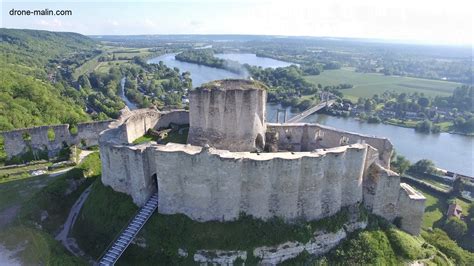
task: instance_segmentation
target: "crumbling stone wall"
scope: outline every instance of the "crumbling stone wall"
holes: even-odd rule
[[[181,110],[177,110],[166,112],[161,112],[155,109],[139,109],[131,112],[124,116],[116,123],[114,128],[102,132],[100,136],[100,151],[102,166],[102,174],[101,179],[103,184],[110,186],[115,190],[121,192],[131,195],[135,204],[142,206],[157,189],[156,184],[156,176],[153,177],[156,171],[153,158],[154,154],[149,144],[135,145],[130,145],[134,140],[142,136],[151,128],[157,129],[163,127],[167,127],[172,123],[181,125],[189,123],[189,116],[187,111]]]
[[[409,185],[405,183],[400,184],[400,189],[398,207],[399,212],[397,216],[401,218],[400,224],[401,228],[411,234],[416,235],[420,235],[422,221],[425,208],[425,204],[426,198],[420,193],[414,189]]]
[[[383,217],[392,222],[398,215],[398,201],[400,186],[400,177],[394,172],[384,168],[377,163],[373,163],[368,169],[367,178],[364,179],[364,203],[367,209],[373,213]]]
[[[321,125],[317,124],[298,123],[290,124],[285,124],[267,123],[267,131],[270,132],[278,133],[278,150],[301,151],[310,151],[316,149],[322,149],[357,143],[367,143],[378,151],[380,163],[385,167],[388,168],[390,164],[390,158],[394,147],[388,139],[348,132]]]
[[[256,82],[245,80],[225,80],[212,82],[194,90],[189,93],[190,101],[190,128],[188,138],[188,143],[199,146],[203,146],[207,144],[218,149],[223,149],[233,151],[248,151],[263,150],[265,145],[265,133],[266,129],[265,118],[266,92],[262,85]]]
[[[335,148],[325,151],[293,153],[266,153],[232,152],[179,144],[158,145],[153,148],[158,184],[159,212],[167,214],[182,213],[198,221],[207,221],[214,220],[227,221],[237,219],[241,212],[262,219],[267,219],[275,216],[290,220],[301,218],[307,220],[312,220],[333,215],[344,206],[353,205],[362,201],[362,181],[367,145],[361,144]]]
[[[70,126],[66,124],[49,126],[41,126],[29,128],[0,132],[4,139],[4,148],[8,159],[26,152],[30,149],[43,151],[47,149],[49,158],[56,156],[63,147],[63,144],[72,145],[80,145],[84,144],[88,146],[98,145],[99,133],[108,128],[113,121],[112,119],[107,121],[80,123],[77,126],[77,134],[71,134],[69,128]],[[48,131],[54,131],[55,140],[50,140],[48,137]],[[32,139],[29,140],[24,140],[25,133]]]

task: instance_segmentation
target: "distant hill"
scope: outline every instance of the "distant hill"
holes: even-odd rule
[[[57,60],[74,53],[79,53],[85,51],[90,51],[96,47],[96,42],[88,37],[77,33],[65,32],[55,32],[35,30],[17,29],[10,29],[0,28],[0,37],[1,41],[0,48],[2,53],[6,53],[7,60],[15,59],[14,63],[22,63],[24,59],[30,58],[26,61],[29,63],[40,63],[44,64],[51,60]]]
[[[0,34],[0,131],[46,124],[75,123],[91,119],[84,110],[85,104],[79,92],[71,86],[72,82],[71,75],[74,66],[79,65],[93,55],[96,49],[96,42],[85,36],[75,33],[39,31],[35,30],[6,29],[1,28]]]

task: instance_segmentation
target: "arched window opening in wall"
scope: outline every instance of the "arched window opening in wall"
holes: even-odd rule
[[[31,141],[31,136],[28,132],[24,132],[22,135],[23,140],[26,141]]]
[[[255,146],[259,151],[263,151],[264,147],[264,143],[263,136],[260,134],[258,134],[255,140]]]
[[[69,127],[69,131],[71,135],[77,135],[78,133],[78,128],[76,124],[70,124]]]
[[[49,128],[47,132],[47,136],[49,141],[51,141],[51,142],[55,140],[56,137],[55,134],[54,130],[51,128]]]
[[[151,179],[151,185],[153,188],[153,192],[157,192],[158,190],[157,179],[157,175],[156,173],[151,176],[152,181]]]
[[[343,146],[348,144],[349,140],[349,138],[344,136],[342,136],[340,140],[340,145]]]

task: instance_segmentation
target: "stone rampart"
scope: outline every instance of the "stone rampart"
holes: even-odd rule
[[[267,132],[274,132],[278,133],[278,150],[299,151],[309,151],[317,149],[331,148],[349,144],[362,143],[367,143],[378,151],[380,163],[387,168],[390,164],[390,158],[392,153],[393,147],[391,143],[388,139],[348,132],[325,126],[317,124],[298,123],[290,124],[285,124],[267,123]]]
[[[293,153],[289,152],[275,153],[266,153],[232,152],[179,144],[152,146],[158,182],[159,212],[166,214],[183,213],[195,220],[204,221],[216,220],[227,221],[237,219],[241,212],[262,219],[266,219],[277,216],[289,220],[300,218],[312,220],[333,215],[344,206],[353,205],[362,202],[362,180],[367,148],[366,144],[357,144],[312,152]]]
[[[159,203],[158,212],[166,214],[182,213],[197,221],[226,221],[238,219],[240,212],[262,219],[280,217],[289,221],[296,219],[313,220],[333,215],[343,207],[363,202],[368,210],[391,221],[400,216],[403,229],[411,233],[419,232],[424,203],[422,199],[413,199],[414,194],[401,185],[399,176],[385,167],[392,151],[391,143],[387,140],[337,130],[318,125],[270,124],[268,129],[278,133],[278,150],[290,150],[269,153],[235,152],[206,147],[181,144],[160,145],[153,142],[136,145],[130,145],[134,140],[146,133],[149,128],[160,128],[175,124],[189,124],[189,117],[186,111],[161,112],[154,109],[144,109],[131,112],[115,123],[113,128],[102,132],[99,140],[102,164],[102,182],[116,190],[130,195],[138,206],[142,206],[153,192],[158,191]]]
[[[398,205],[399,213],[398,217],[402,218],[401,219],[400,224],[401,228],[411,234],[416,235],[420,234],[422,221],[425,208],[425,204],[426,198],[420,193],[414,189],[409,185],[405,183],[400,184],[401,187],[399,195],[399,201]]]
[[[0,132],[4,139],[4,148],[8,158],[19,155],[28,151],[29,149],[33,150],[47,150],[50,157],[55,157],[64,146],[64,144],[71,145],[81,145],[89,146],[98,145],[99,133],[108,128],[113,121],[112,119],[107,121],[80,123],[77,126],[77,133],[73,134],[69,131],[70,126],[66,124],[49,126],[41,126],[29,128]],[[48,132],[54,132],[54,139],[50,140],[48,136]]]
[[[161,112],[155,109],[140,109],[131,112],[117,123],[114,128],[102,132],[100,136],[100,152],[102,164],[102,175],[101,179],[104,184],[110,186],[115,190],[121,192],[131,195],[135,203],[140,206],[144,204],[151,194],[156,191],[156,177],[152,176],[156,173],[152,150],[148,149],[150,145],[149,143],[138,145],[130,145],[134,140],[142,136],[151,128],[158,129],[158,128],[167,127],[172,123],[181,125],[189,123],[189,116],[187,111],[181,110],[177,110],[165,112]]]

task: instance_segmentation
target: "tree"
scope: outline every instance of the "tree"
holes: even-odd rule
[[[474,202],[472,202],[469,206],[468,210],[468,214],[466,218],[466,222],[468,226],[469,234],[474,235]]]
[[[301,101],[298,105],[299,110],[303,111],[311,107],[313,103],[312,101],[308,99],[305,99]]]
[[[410,169],[410,171],[420,173],[426,173],[431,174],[436,172],[436,169],[434,164],[432,161],[425,159],[423,159],[418,161],[408,169]]]
[[[429,99],[425,97],[422,97],[418,99],[417,103],[421,106],[426,108],[427,107],[430,105],[430,101]]]
[[[78,84],[83,88],[91,88],[91,85],[89,79],[86,75],[81,75],[78,79]]]
[[[426,119],[423,121],[416,124],[415,130],[420,132],[427,133],[431,132],[432,126],[432,122]]]
[[[372,100],[370,99],[366,99],[364,105],[364,109],[368,112],[372,111],[374,107],[374,104]]]
[[[407,94],[405,93],[400,93],[402,94],[398,95],[397,99],[398,103],[402,103],[406,101],[407,97]]]
[[[453,193],[455,195],[461,195],[463,190],[464,190],[464,183],[462,179],[458,177],[459,178],[456,178],[453,184],[452,194]]]
[[[394,158],[396,158],[391,164],[391,168],[400,174],[404,174],[410,167],[410,161],[408,161],[405,157],[401,155],[398,155]]]
[[[467,230],[467,224],[463,221],[456,217],[450,217],[446,222],[443,228],[450,237],[456,240],[458,240],[466,234]]]

